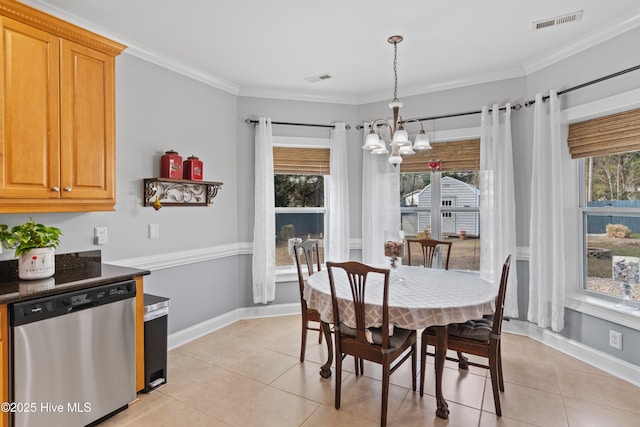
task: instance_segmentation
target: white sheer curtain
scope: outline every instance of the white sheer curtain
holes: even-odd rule
[[[399,175],[399,166],[395,167],[389,164],[387,155],[373,155],[369,150],[363,150],[362,208],[362,261],[367,264],[384,264],[388,262],[384,254],[384,231],[399,231],[401,222],[400,216]],[[369,134],[370,123],[365,123],[363,132],[365,137]]]
[[[566,267],[564,230],[563,157],[566,144],[562,137],[561,116],[557,91],[551,90],[548,104],[544,103],[542,94],[537,94],[535,100],[531,192],[530,247],[529,278],[529,297],[528,320],[544,328],[548,327],[557,332],[564,328],[564,305],[566,274]]]
[[[481,251],[480,267],[481,277],[497,285],[500,280],[502,265],[508,255],[516,256],[515,198],[511,127],[511,105],[507,104],[503,114],[496,103],[490,111],[486,106],[482,108],[481,127],[480,164],[480,213]],[[511,262],[504,314],[511,317],[518,317],[517,292],[517,273],[516,262]]]
[[[267,303],[275,299],[275,215],[274,192],[273,155],[272,127],[270,118],[260,117],[255,129],[255,201],[253,250],[252,267],[253,297],[254,303]]]
[[[330,165],[331,173],[329,179],[329,186],[328,209],[330,213],[328,218],[327,249],[325,256],[325,260],[337,262],[349,261],[349,203],[346,134],[346,128],[344,123],[336,123],[331,132]]]

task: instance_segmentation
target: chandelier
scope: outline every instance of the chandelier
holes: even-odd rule
[[[394,60],[393,64],[394,76],[394,97],[392,101],[389,105],[393,112],[393,122],[391,123],[385,119],[377,119],[372,122],[370,133],[367,135],[363,149],[370,150],[372,154],[389,154],[385,141],[380,135],[380,129],[386,127],[388,128],[390,136],[390,146],[391,152],[388,160],[394,167],[403,162],[402,156],[415,154],[415,150],[419,151],[431,149],[428,136],[425,132],[421,122],[417,119],[412,118],[404,120],[398,113],[403,104],[399,100],[397,96],[397,46],[404,38],[399,35],[395,35],[388,38],[388,43],[393,44],[394,48]],[[408,133],[405,129],[405,125],[411,122],[419,123],[420,128],[413,144],[409,139]]]

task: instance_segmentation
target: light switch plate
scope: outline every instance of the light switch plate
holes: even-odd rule
[[[159,225],[157,224],[149,224],[148,227],[148,235],[149,239],[152,239],[159,238]]]
[[[99,245],[103,245],[108,243],[107,232],[107,228],[105,227],[95,227],[94,230],[94,240],[95,244]]]

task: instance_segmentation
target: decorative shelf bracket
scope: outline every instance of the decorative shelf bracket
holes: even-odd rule
[[[143,187],[144,195],[143,206],[153,206],[157,210],[164,206],[207,206],[211,205],[223,183],[219,182],[198,181],[163,178],[148,178],[143,180]]]

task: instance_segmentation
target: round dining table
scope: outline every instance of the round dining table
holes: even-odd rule
[[[498,287],[481,278],[477,271],[449,270],[407,266],[399,266],[397,271],[392,271],[389,287],[389,323],[402,328],[418,330],[433,326],[436,332],[436,382],[437,416],[446,419],[449,413],[446,401],[442,394],[442,378],[447,348],[446,324],[461,323],[494,313]],[[315,309],[320,313],[323,332],[326,338],[328,350],[328,361],[321,367],[320,375],[325,378],[330,378],[333,359],[333,346],[329,324],[333,323],[333,309],[328,274],[324,269],[310,276],[305,280],[304,295],[308,307]],[[381,275],[371,275],[367,282],[365,320],[367,327],[379,327],[382,323],[383,280]],[[350,285],[344,270],[337,268],[334,272],[335,287],[340,312],[341,322],[351,327],[355,327],[355,322]]]

